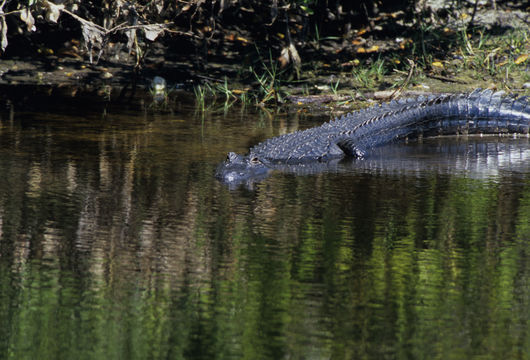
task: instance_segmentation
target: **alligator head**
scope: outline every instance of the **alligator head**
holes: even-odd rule
[[[261,160],[253,154],[251,153],[247,155],[241,155],[231,152],[227,155],[227,159],[218,166],[216,172],[216,178],[232,187],[235,187],[241,184],[251,185],[254,181],[262,179],[266,177],[271,169]]]

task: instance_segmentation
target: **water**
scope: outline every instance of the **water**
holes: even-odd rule
[[[173,114],[121,109],[84,109],[52,109],[33,113],[17,108],[1,117],[0,137],[0,358],[13,359],[282,359],[423,359],[432,358],[529,359],[530,350],[530,179],[528,139],[439,139],[417,145],[399,146],[363,164],[347,164],[332,172],[302,176],[275,174],[250,190],[243,188],[230,191],[213,178],[214,168],[229,150],[243,152],[253,143],[280,133],[316,124],[324,119],[236,110],[204,115],[184,106]]]

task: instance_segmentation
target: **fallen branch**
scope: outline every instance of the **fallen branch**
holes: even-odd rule
[[[392,97],[393,92],[389,90],[382,90],[384,91],[366,92],[361,95],[355,97],[355,99],[365,100],[369,99],[381,101],[388,101],[388,99]],[[400,97],[416,97],[422,95],[426,95],[433,94],[433,92],[418,90],[405,90],[400,93]]]
[[[411,79],[415,68],[415,64],[413,60],[407,59],[408,63],[409,61],[410,68],[407,76],[399,88],[398,88],[390,95],[389,99],[393,99],[397,98],[406,86],[407,86]]]
[[[443,76],[431,74],[425,74],[426,76],[430,78],[447,82],[462,84],[467,84],[469,83],[462,80],[455,79]]]

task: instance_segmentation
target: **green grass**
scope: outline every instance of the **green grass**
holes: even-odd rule
[[[328,67],[324,70],[319,61],[308,61],[302,65],[301,81],[293,81],[293,69],[282,69],[269,51],[268,58],[264,58],[256,48],[258,59],[253,65],[242,68],[238,76],[245,80],[243,84],[226,80],[216,83],[206,83],[195,88],[196,101],[203,109],[208,98],[214,101],[223,100],[228,107],[234,104],[269,106],[281,105],[289,92],[304,95],[326,92],[333,94],[351,94],[352,90],[364,92],[380,89],[391,89],[397,87],[412,88],[416,85],[428,86],[427,91],[466,91],[479,87],[493,87],[506,90],[521,88],[523,84],[530,81],[530,74],[527,70],[530,65],[530,58],[525,59],[525,55],[530,54],[530,34],[528,30],[513,30],[500,35],[495,35],[483,30],[464,30],[456,32],[445,29],[435,29],[430,27],[423,29],[424,44],[419,43],[420,36],[406,49],[359,60],[354,57],[355,63],[352,70],[346,71],[339,68]],[[412,59],[417,67],[412,73],[407,59]],[[322,81],[327,82],[327,90],[322,86]]]
[[[364,88],[373,88],[377,83],[382,81],[384,77],[387,72],[384,59],[378,58],[376,61],[362,65],[358,67],[354,67],[352,71],[352,75],[359,87]]]
[[[457,48],[453,50],[453,54],[462,59],[454,64],[456,70],[461,71],[468,72],[473,78],[478,80],[486,78],[494,82],[502,82],[504,86],[509,88],[521,86],[528,78],[527,65],[528,67],[528,60],[522,60],[525,54],[530,53],[530,42],[528,30],[515,30],[507,33],[501,36],[490,36],[481,31],[474,36],[470,37],[467,33],[463,32],[460,37],[460,41]]]

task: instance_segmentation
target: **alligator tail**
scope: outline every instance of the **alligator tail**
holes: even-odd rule
[[[413,100],[406,100],[390,103],[379,108],[372,116],[357,123],[344,132],[345,136],[338,141],[338,145],[348,154],[356,154],[360,156],[371,148],[401,139],[406,139],[430,136],[464,134],[504,134],[515,133],[528,135],[530,131],[530,101],[528,97],[503,96],[505,93],[479,89],[467,94],[445,95],[426,97],[419,97]]]

